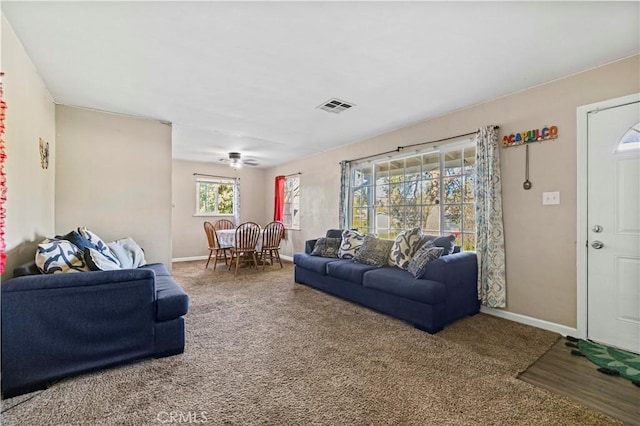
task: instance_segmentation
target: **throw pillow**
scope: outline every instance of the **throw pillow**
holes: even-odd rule
[[[398,267],[402,269],[406,270],[412,257],[416,251],[421,240],[422,232],[420,227],[409,230],[403,231],[396,237],[389,256],[389,265]]]
[[[367,234],[364,238],[362,245],[355,255],[353,259],[356,262],[380,267],[388,264],[389,255],[394,242],[393,240],[378,239],[372,234]]]
[[[105,256],[111,259],[112,261],[120,266],[117,258],[104,241],[94,233],[90,231],[85,227],[79,227],[78,231],[82,237],[86,238],[93,246],[93,248]]]
[[[333,258],[337,258],[341,243],[342,239],[340,238],[332,238],[325,237],[319,238],[316,242],[313,251],[309,254],[312,256],[316,256]]]
[[[423,276],[429,263],[442,256],[445,248],[431,246],[426,244],[417,251],[409,263],[408,267],[408,271],[417,279]]]
[[[357,231],[353,230],[344,230],[342,234],[342,238],[340,247],[338,257],[344,259],[352,259],[355,255],[363,243],[365,235]]]
[[[84,272],[90,270],[83,258],[81,250],[71,242],[63,239],[51,238],[53,239],[46,239],[38,245],[35,256],[35,264],[41,272],[46,274],[72,272]]]
[[[61,239],[69,241],[79,248],[82,253],[87,248],[94,248],[93,244],[89,240],[84,237],[78,232],[76,230],[72,230],[67,234],[63,236],[56,236],[56,239]]]
[[[144,252],[142,249],[132,238],[129,237],[115,241],[106,244],[115,257],[118,259],[121,269],[126,269],[137,268],[146,265],[147,263],[144,256]]]
[[[91,271],[104,271],[117,270],[121,269],[119,264],[114,262],[108,257],[104,255],[100,252],[92,248],[85,248],[84,253],[84,258],[88,266]]]
[[[456,239],[454,235],[441,236],[429,235],[424,235],[421,239],[418,249],[423,247],[427,245],[444,248],[443,256],[448,255],[453,253],[455,246],[455,241]]]

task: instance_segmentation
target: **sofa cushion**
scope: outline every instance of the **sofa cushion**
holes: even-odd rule
[[[186,314],[188,310],[188,297],[181,287],[169,276],[156,276],[155,280],[156,302],[156,320],[161,321],[171,320]]]
[[[338,261],[338,258],[328,258],[316,256],[312,256],[308,254],[304,253],[294,253],[294,264],[302,268],[324,275],[326,275],[326,267],[328,263]]]
[[[394,241],[392,240],[378,239],[374,234],[367,234],[365,237],[362,245],[355,255],[353,259],[355,262],[362,263],[378,267],[384,266],[388,265],[389,257]]]
[[[141,267],[137,269],[150,269],[154,271],[156,276],[171,276],[167,269],[163,263],[151,263],[153,264],[148,264]]]
[[[391,250],[389,258],[389,265],[397,267],[401,269],[407,269],[410,261],[414,254],[417,250],[422,238],[422,233],[421,228],[417,227],[410,230],[403,231],[396,237]]]
[[[416,279],[408,272],[395,267],[386,267],[366,272],[363,278],[363,286],[398,296],[432,305],[442,303],[445,299],[445,288],[444,284],[440,282],[420,279]]]
[[[339,250],[341,243],[341,238],[334,238],[326,237],[317,239],[313,249],[310,254],[313,256],[327,257],[332,258],[337,258]]]
[[[362,284],[362,278],[365,272],[378,268],[377,267],[361,263],[357,263],[351,260],[338,260],[340,261],[332,262],[327,264],[327,275],[357,284]]]
[[[420,248],[415,254],[409,263],[408,270],[415,278],[421,278],[424,274],[429,264],[434,260],[442,256],[444,252],[444,248],[431,246],[430,243]]]
[[[353,230],[345,230],[342,234],[342,239],[338,257],[342,259],[352,259],[364,241],[365,235],[357,231]]]
[[[38,245],[35,256],[35,263],[39,270],[46,274],[54,273],[77,272],[85,272],[90,270],[83,258],[83,255],[80,249],[68,240],[52,238],[53,239],[46,239]]]

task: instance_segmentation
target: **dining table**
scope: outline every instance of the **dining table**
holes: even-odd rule
[[[235,237],[236,229],[225,229],[221,230],[215,230],[218,237],[218,241],[221,247],[235,247]],[[256,245],[256,252],[259,254],[262,248],[262,244],[264,229],[261,229],[257,244]]]

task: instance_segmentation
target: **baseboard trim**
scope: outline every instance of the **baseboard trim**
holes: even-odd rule
[[[185,262],[189,261],[206,260],[208,259],[208,256],[206,255],[202,256],[183,257],[179,258],[172,258],[172,262]]]
[[[281,253],[280,258],[283,260],[290,261],[288,262],[293,262],[293,257],[285,255],[282,255]]]
[[[498,309],[481,306],[480,312],[517,322],[543,329],[558,333],[564,336],[577,336],[577,329],[535,318]]]

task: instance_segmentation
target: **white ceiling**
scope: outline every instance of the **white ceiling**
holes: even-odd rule
[[[2,2],[2,9],[57,102],[173,122],[173,158],[216,162],[230,151],[238,151],[268,167],[350,143],[406,125],[502,96],[640,52],[640,2],[447,2],[190,2]],[[332,96],[357,105],[337,116],[315,108]]]

